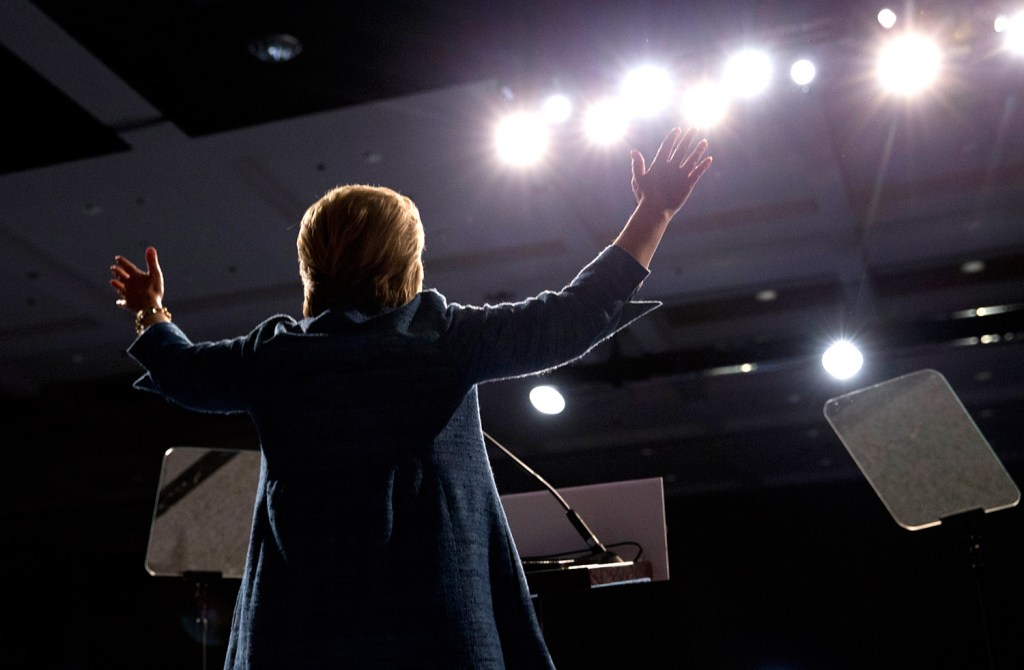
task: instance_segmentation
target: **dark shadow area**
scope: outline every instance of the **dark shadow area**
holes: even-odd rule
[[[1021,561],[1024,556],[1024,528],[1019,507],[984,516],[979,571],[970,566],[975,558],[964,535],[942,526],[911,532],[897,526],[865,480],[668,498],[667,511],[671,578],[668,582],[604,587],[586,592],[543,596],[538,605],[549,644],[561,670],[620,661],[639,667],[709,667],[725,669],[996,668],[1002,670],[1024,667]],[[207,594],[205,647],[195,584],[186,579],[149,576],[144,561],[162,454],[169,446],[185,444],[243,448],[253,443],[244,421],[184,415],[118,384],[65,395],[49,395],[45,401],[8,401],[4,414],[14,436],[7,444],[0,516],[6,534],[1,597],[6,615],[0,658],[3,667],[181,670],[222,664],[237,581],[211,581]],[[1021,482],[1024,472],[1010,466],[1011,477]],[[981,600],[974,579],[980,577]]]

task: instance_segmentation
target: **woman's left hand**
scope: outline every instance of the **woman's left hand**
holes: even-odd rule
[[[115,256],[115,264],[110,267],[112,278],[109,283],[118,293],[117,305],[131,312],[152,308],[159,308],[163,307],[164,288],[163,275],[159,263],[156,248],[148,247],[145,253],[147,270],[143,271],[128,259],[121,256]]]

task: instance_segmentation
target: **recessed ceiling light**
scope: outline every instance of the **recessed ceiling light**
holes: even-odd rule
[[[704,373],[708,376],[715,376],[739,374],[743,374],[756,371],[758,367],[756,363],[744,363],[742,364],[716,367],[707,369]]]
[[[983,306],[952,312],[951,317],[957,319],[983,317],[1017,311],[1024,309],[1024,305],[1020,304],[1006,304],[1002,305],[997,305]]]
[[[291,61],[301,53],[304,45],[295,37],[289,34],[279,33],[269,35],[253,40],[249,46],[249,52],[261,61],[270,62],[284,62]]]
[[[983,260],[970,260],[961,264],[960,271],[965,274],[973,274],[982,272],[985,268],[985,264]]]

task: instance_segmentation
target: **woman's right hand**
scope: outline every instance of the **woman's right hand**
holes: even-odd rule
[[[711,156],[703,157],[709,143],[703,138],[687,153],[698,132],[696,128],[690,128],[684,135],[680,128],[674,128],[666,135],[649,167],[645,164],[644,156],[637,150],[631,151],[632,167],[631,185],[639,207],[649,208],[653,212],[665,212],[671,217],[684,205],[699,180],[712,163]]]
[[[644,266],[648,267],[667,227],[674,216],[686,202],[697,183],[713,162],[711,156],[704,156],[708,145],[703,138],[690,151],[689,147],[697,135],[697,129],[691,128],[684,135],[680,128],[674,128],[666,135],[649,167],[638,150],[631,151],[632,171],[631,185],[638,205],[613,243],[629,253]]]

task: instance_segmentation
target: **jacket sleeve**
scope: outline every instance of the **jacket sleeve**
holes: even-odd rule
[[[633,297],[650,272],[626,252],[615,246],[608,246],[561,291],[547,291],[521,302],[473,307],[451,304],[447,313],[447,336],[454,355],[473,383],[527,375],[552,369],[580,358],[597,345],[634,321],[660,306],[657,301],[633,301]]]
[[[246,342],[245,338],[195,344],[174,323],[158,323],[150,327],[129,347],[128,354],[147,370],[134,384],[134,388],[156,393],[168,400],[191,410],[214,413],[235,413],[245,411],[243,367],[241,363]]]

